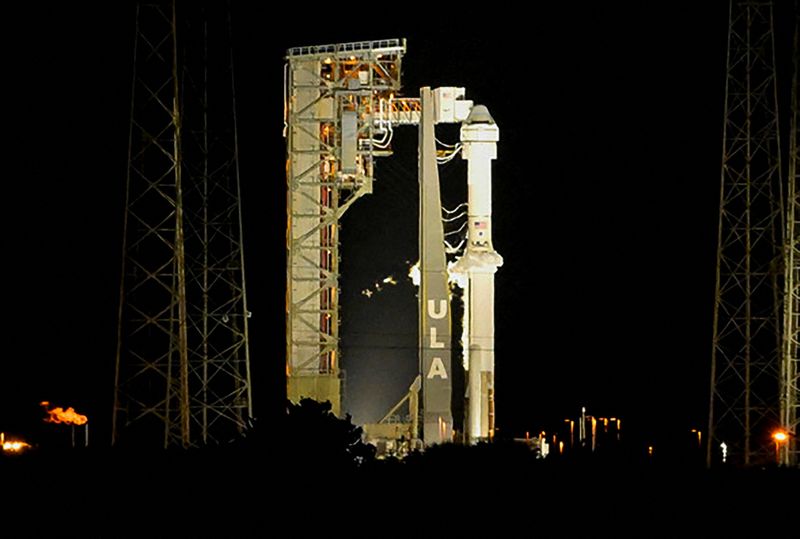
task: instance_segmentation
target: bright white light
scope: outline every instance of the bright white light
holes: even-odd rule
[[[773,439],[777,442],[781,443],[786,441],[788,439],[788,435],[784,432],[782,431],[778,431],[773,434]]]
[[[467,285],[468,275],[460,272],[453,271],[454,262],[450,262],[448,265],[448,280],[449,284],[458,286],[459,288],[464,289]],[[416,287],[420,286],[421,281],[420,262],[416,261],[409,269],[408,276],[409,278]],[[397,284],[393,282],[390,284]]]
[[[409,269],[408,276],[411,280],[414,285],[419,287],[421,282],[420,261],[416,261]]]
[[[452,285],[457,286],[463,290],[468,286],[468,280],[469,278],[467,274],[455,271],[454,268],[457,262],[449,262],[448,265],[448,282]]]
[[[397,282],[393,275],[390,275],[375,283],[369,288],[363,289],[360,293],[368,298],[370,298],[375,294],[382,291],[385,285],[396,285]]]
[[[4,452],[15,453],[21,452],[23,450],[30,447],[30,445],[24,442],[12,440],[4,440],[2,444],[2,449]]]
[[[720,446],[722,453],[722,462],[726,464],[727,456],[727,450],[728,446],[725,442],[721,442]]]

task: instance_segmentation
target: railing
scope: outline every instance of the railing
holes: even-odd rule
[[[374,115],[374,124],[381,130],[388,129],[387,124],[402,125],[415,125],[419,123],[421,112],[421,102],[419,98],[391,98],[387,100],[381,98],[378,113]]]
[[[400,51],[405,52],[406,46],[405,39],[388,39],[386,40],[364,41],[347,43],[294,47],[287,50],[287,57],[329,54],[343,54],[368,51]]]

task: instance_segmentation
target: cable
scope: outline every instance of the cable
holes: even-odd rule
[[[374,146],[380,149],[387,149],[392,140],[393,136],[393,130],[391,124],[391,122],[387,122],[388,129],[384,138],[380,141],[373,139],[372,138],[372,142]]]
[[[393,98],[392,96],[388,101],[388,106],[384,107],[385,100],[382,97],[379,101],[379,111],[378,130],[384,130],[385,134],[382,140],[371,139],[374,146],[380,149],[387,149],[392,140],[393,136],[393,131],[391,119],[391,105]],[[383,118],[388,117],[388,120]]]
[[[444,217],[442,218],[442,222],[447,223],[454,222],[468,215],[467,214],[466,212],[462,212],[452,217]]]
[[[455,148],[461,145],[459,144],[461,143],[452,144],[448,144],[441,141],[438,138],[434,137],[436,142],[442,146],[449,148]]]
[[[460,210],[460,209],[468,206],[468,202],[464,202],[455,207],[453,210],[449,210],[446,208],[442,206],[442,211],[447,214],[450,215]]]
[[[444,236],[448,236],[456,234],[461,232],[466,228],[467,224],[466,220],[459,228],[453,231],[448,232],[444,233]]]
[[[461,241],[456,247],[452,247],[445,239],[444,243],[446,247],[446,250],[445,250],[447,254],[457,254],[463,246],[466,240],[465,238],[461,240]]]
[[[463,146],[459,144],[450,154],[446,156],[441,158],[437,157],[436,159],[438,164],[444,164],[450,161],[456,157],[460,152]]]

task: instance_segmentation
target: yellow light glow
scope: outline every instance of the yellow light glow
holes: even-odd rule
[[[692,428],[690,431],[691,433],[696,435],[697,439],[698,445],[702,445],[702,432],[698,429]]]
[[[2,443],[2,449],[4,452],[15,453],[19,453],[25,449],[30,447],[30,445],[26,443],[21,441],[11,440],[7,440]]]
[[[777,442],[782,443],[788,440],[788,436],[786,432],[782,431],[776,431],[773,435],[773,439]]]

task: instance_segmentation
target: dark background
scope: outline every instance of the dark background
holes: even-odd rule
[[[341,7],[332,13],[289,17],[263,3],[233,2],[240,153],[255,407],[262,418],[278,412],[284,397],[285,147],[281,136],[283,53],[289,46],[397,37],[409,38],[402,83],[408,96],[421,86],[466,86],[468,98],[488,106],[502,131],[494,173],[494,242],[506,262],[497,274],[496,388],[499,432],[515,436],[557,426],[586,406],[589,414],[623,417],[623,430],[648,442],[676,439],[695,427],[706,429],[726,45],[727,1],[693,3],[537,3],[523,13],[501,7],[482,12],[454,6],[435,10],[425,22],[426,8],[359,10]],[[14,6],[4,16],[3,272],[5,286],[0,356],[0,431],[30,434],[39,428],[41,399],[89,414],[99,444],[109,440],[128,125],[134,12],[132,3],[83,2]],[[342,349],[347,378],[347,405],[356,421],[376,421],[404,392],[416,366],[416,307],[413,287],[405,276],[416,257],[416,136],[412,129],[395,137],[396,156],[378,161],[375,194],[358,202],[343,219]],[[442,170],[443,198],[447,207],[456,206],[465,181],[465,166],[458,159]],[[391,274],[399,281],[368,300],[360,291]],[[458,130],[439,129],[439,138],[454,143]]]

